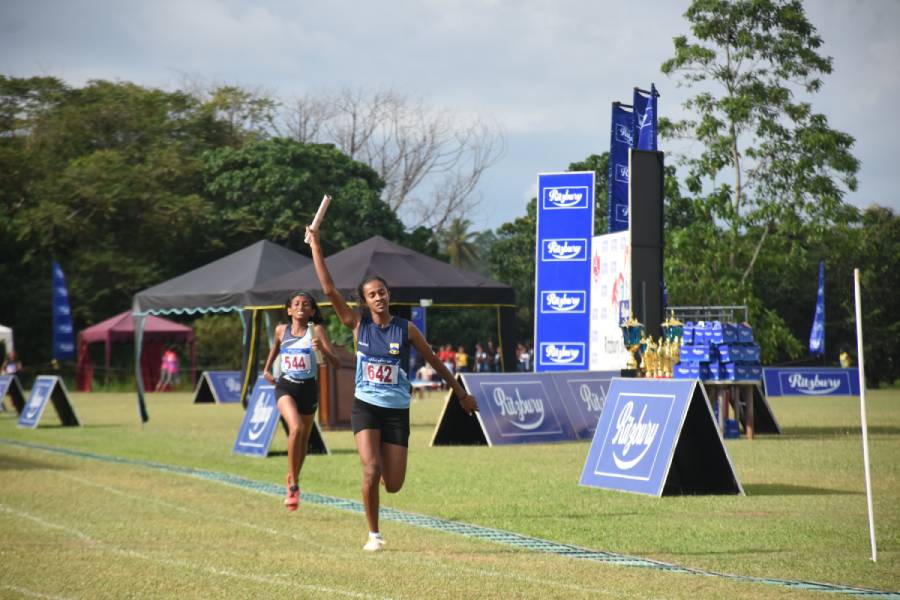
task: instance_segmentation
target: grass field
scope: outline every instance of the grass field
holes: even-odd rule
[[[83,428],[59,428],[50,406],[38,430],[18,430],[13,412],[0,413],[0,456],[0,597],[107,598],[138,597],[237,597],[548,598],[812,597],[814,593],[785,587],[554,556],[389,521],[381,525],[389,544],[384,554],[371,556],[361,552],[366,530],[363,515],[305,502],[297,513],[286,513],[278,496],[154,468],[90,459],[11,444],[18,441],[108,456],[214,471],[280,485],[286,468],[285,436],[277,432],[271,457],[259,460],[230,454],[243,413],[239,406],[192,405],[190,394],[149,395],[151,422],[139,427],[133,394],[72,394]],[[413,403],[409,474],[400,494],[381,496],[385,507],[513,532],[538,538],[709,571],[754,577],[823,582],[899,592],[900,576],[900,392],[869,391],[868,413],[879,562],[870,562],[858,399],[770,399],[784,435],[727,441],[727,447],[747,495],[652,498],[577,486],[589,442],[511,447],[427,447],[442,403],[438,395]],[[359,501],[360,469],[350,432],[324,432],[333,455],[308,457],[301,479],[303,491]]]

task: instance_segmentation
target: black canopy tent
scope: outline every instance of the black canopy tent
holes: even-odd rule
[[[288,272],[294,271],[312,263],[309,258],[266,240],[262,240],[217,260],[137,293],[134,297],[132,314],[135,321],[135,341],[136,365],[140,365],[144,320],[149,315],[189,314],[237,311],[241,316],[244,327],[243,347],[248,348],[248,336],[251,313],[243,308],[250,303],[247,294],[248,290]],[[138,397],[138,409],[142,423],[149,420],[144,399],[142,377],[138,366],[135,373]]]
[[[419,306],[422,299],[430,300],[433,307],[455,307],[459,308],[496,307],[498,319],[498,341],[502,350],[504,370],[514,365],[515,347],[515,292],[510,286],[494,281],[476,273],[463,270],[441,261],[394,243],[380,236],[375,236],[326,258],[328,268],[336,287],[348,301],[355,296],[357,287],[367,276],[378,275],[387,280],[391,294],[391,305],[399,307],[399,314],[408,317],[411,306]],[[294,291],[303,290],[312,294],[320,304],[330,305],[328,298],[323,294],[313,264],[249,289],[247,296],[250,302],[244,308],[251,313],[249,342],[251,347],[245,348],[244,355],[248,360],[243,367],[244,383],[242,393],[243,401],[257,373],[253,363],[257,353],[259,323],[261,311],[283,307],[287,296]]]

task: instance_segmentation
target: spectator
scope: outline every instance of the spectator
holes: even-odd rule
[[[841,352],[839,356],[839,360],[841,367],[846,368],[852,367],[853,363],[852,359],[845,347]]]
[[[524,345],[520,341],[516,346],[516,367],[517,371],[522,372],[527,371],[526,365],[527,355],[527,351]]]
[[[496,350],[493,341],[489,340],[486,350],[486,371],[491,372],[497,371],[496,370],[495,362],[496,358]]]
[[[10,350],[7,357],[2,364],[2,368],[0,368],[0,372],[5,375],[15,375],[23,370],[23,365],[17,358],[15,351]]]
[[[425,389],[437,388],[437,384],[432,382],[435,380],[436,372],[432,366],[426,361],[416,372],[416,376],[412,386],[414,394],[420,399],[425,399]]]
[[[483,372],[487,371],[487,355],[482,344],[478,342],[475,347],[475,362],[476,372]]]
[[[457,350],[455,357],[455,361],[457,372],[469,372],[469,356],[466,352],[464,346],[460,345]]]
[[[160,373],[160,378],[155,389],[157,392],[167,388],[171,390],[174,385],[177,385],[179,376],[178,356],[170,346],[163,354],[162,359]]]

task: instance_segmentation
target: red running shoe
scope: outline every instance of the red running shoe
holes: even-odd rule
[[[284,500],[284,504],[288,511],[296,511],[298,507],[300,499],[299,487],[297,485],[293,485],[288,487],[287,495]]]

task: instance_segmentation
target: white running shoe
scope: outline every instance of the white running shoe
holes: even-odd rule
[[[367,542],[363,547],[363,550],[370,552],[381,552],[385,544],[384,538],[380,535],[376,536],[370,535]]]

